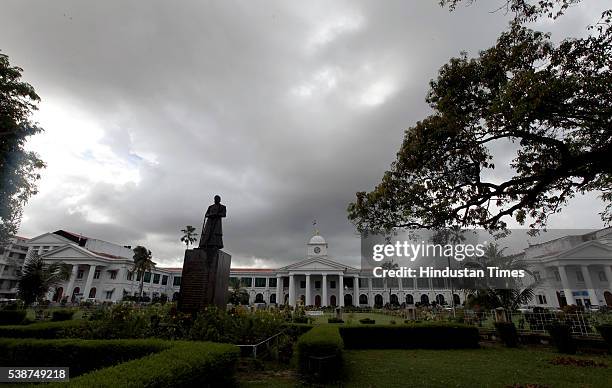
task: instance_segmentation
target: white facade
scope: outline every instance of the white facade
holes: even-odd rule
[[[387,303],[412,305],[419,302],[434,302],[450,304],[453,296],[456,304],[464,303],[464,293],[457,290],[452,293],[448,279],[373,278],[372,274],[338,262],[329,257],[327,241],[316,233],[306,245],[305,256],[302,260],[279,269],[231,268],[230,277],[239,279],[249,295],[249,302],[254,303],[326,306],[381,306]],[[531,306],[560,307],[563,303],[589,305],[612,305],[612,227],[586,235],[567,237],[532,246],[525,250],[524,257],[539,280]],[[118,301],[125,295],[138,295],[140,279],[130,271],[133,264],[131,247],[126,247],[61,231],[39,236],[28,241],[29,250],[38,250],[46,260],[59,260],[72,266],[72,277],[56,291],[49,294],[49,299],[59,301],[62,295],[77,299],[94,298],[99,301]],[[181,268],[157,268],[145,276],[144,293],[150,297],[165,295],[172,299],[177,297],[180,289]]]
[[[6,246],[0,247],[0,299],[15,299],[17,296],[17,289],[18,279],[28,250],[27,243],[28,239],[16,236],[11,238]]]

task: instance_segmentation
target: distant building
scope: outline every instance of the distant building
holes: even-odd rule
[[[0,246],[0,300],[5,299],[13,299],[17,297],[17,291],[18,279],[28,250],[27,243],[28,239],[16,236],[9,239],[8,245]]]
[[[325,239],[317,233],[306,244],[306,255],[294,263],[277,269],[253,268],[231,268],[230,277],[239,282],[249,295],[249,303],[331,306],[381,306],[387,303],[413,305],[417,303],[437,303],[450,305],[453,297],[456,305],[464,302],[464,292],[455,290],[453,294],[447,278],[374,278],[372,274],[336,261],[328,255],[328,245]],[[531,246],[525,250],[524,257],[539,282],[535,291],[536,297],[529,305],[545,307],[560,307],[566,304],[612,306],[612,227],[580,236],[570,236]],[[65,296],[71,300],[93,298],[99,301],[120,301],[124,295],[138,295],[140,277],[131,272],[133,251],[128,247],[59,230],[36,237],[27,242],[29,249],[38,251],[45,259],[62,261],[72,266],[71,278],[48,295],[50,300],[59,301]],[[181,268],[158,267],[144,275],[144,294],[152,298],[164,294],[173,300],[178,296],[181,280]]]

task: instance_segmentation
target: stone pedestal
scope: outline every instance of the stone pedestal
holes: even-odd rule
[[[231,255],[219,250],[211,251],[197,248],[186,250],[183,265],[179,300],[178,301],[178,308],[181,312],[190,313],[196,313],[209,305],[216,305],[218,308],[226,310],[231,260]]]

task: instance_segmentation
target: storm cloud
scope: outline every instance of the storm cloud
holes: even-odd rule
[[[369,190],[378,182],[397,152],[405,129],[430,114],[425,99],[429,82],[444,63],[464,50],[473,55],[493,44],[510,19],[502,12],[492,12],[498,5],[483,1],[450,13],[435,1],[335,2],[261,1],[159,1],[49,2],[4,0],[0,12],[0,50],[24,70],[24,78],[34,86],[43,100],[36,118],[46,131],[28,143],[47,163],[38,194],[27,204],[20,234],[30,237],[59,228],[123,244],[146,244],[159,264],[178,265],[183,260],[179,229],[190,223],[200,229],[204,211],[217,193],[229,210],[224,227],[226,249],[233,254],[234,266],[281,266],[305,255],[304,244],[313,232],[313,219],[330,245],[331,255],[348,264],[359,264],[359,239],[346,216],[346,208],[356,191]],[[595,195],[575,199],[562,215],[551,219],[551,226],[580,228],[601,227],[597,212],[603,208]],[[553,31],[553,39],[584,35],[586,26],[594,21],[601,9],[584,4],[553,25],[545,23],[538,28]]]

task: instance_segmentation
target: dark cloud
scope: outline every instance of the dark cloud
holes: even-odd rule
[[[27,207],[21,233],[31,235],[62,228],[124,244],[146,244],[162,263],[179,263],[182,252],[178,230],[188,223],[201,228],[203,211],[218,192],[227,206],[226,244],[239,265],[281,265],[302,256],[315,219],[330,244],[330,253],[349,264],[358,265],[359,241],[346,217],[346,207],[357,191],[372,189],[395,156],[404,130],[430,112],[424,101],[429,81],[447,60],[464,49],[472,54],[491,45],[507,24],[507,15],[496,13],[484,2],[449,13],[433,0],[417,2],[295,2],[279,1],[260,3],[224,1],[198,2],[61,2],[5,1],[0,16],[0,48],[20,67],[42,97],[40,122],[48,131],[32,144],[49,163],[39,194]],[[579,35],[598,11],[586,7],[553,27],[558,34]],[[599,202],[591,198],[574,202],[581,213],[569,209],[558,223],[580,213],[585,227],[598,226]],[[499,158],[507,158],[506,149],[500,146]]]

